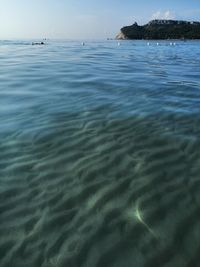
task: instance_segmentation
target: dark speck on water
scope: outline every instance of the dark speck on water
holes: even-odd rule
[[[42,42],[32,42],[32,45],[44,45],[46,43]]]

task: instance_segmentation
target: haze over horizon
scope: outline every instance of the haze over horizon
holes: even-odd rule
[[[27,1],[23,0],[0,0],[0,39],[27,38],[68,38],[72,39],[89,38],[99,38],[114,37],[119,31],[122,26],[129,25],[136,21],[140,24],[146,23],[152,19],[170,19],[193,20],[199,20],[200,14],[200,2],[193,0],[189,1],[183,0],[170,0],[162,2],[157,0],[152,0],[150,4],[148,0],[134,1],[128,0],[124,2],[117,0],[112,0],[108,1],[104,0],[99,1],[95,0],[78,0],[74,1],[70,0],[62,0],[58,1],[50,0],[46,1],[32,0]]]

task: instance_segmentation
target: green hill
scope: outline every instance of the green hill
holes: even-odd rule
[[[200,22],[190,22],[186,21],[170,20],[153,20],[148,23],[148,24],[141,26],[140,26],[136,23],[130,26],[126,26],[122,28],[121,27],[121,32],[115,37],[118,39],[200,39]]]

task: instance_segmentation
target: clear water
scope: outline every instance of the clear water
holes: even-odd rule
[[[119,47],[117,41],[86,41],[83,47],[79,41],[50,41],[44,46],[32,46],[30,41],[0,41],[0,267],[51,267],[96,267],[173,267],[198,266],[200,258],[200,92],[200,43],[195,41],[178,42],[174,46],[165,40],[159,43],[151,42],[149,47],[145,41],[123,41]]]

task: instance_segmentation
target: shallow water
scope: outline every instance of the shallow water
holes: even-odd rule
[[[0,267],[7,267],[58,267],[171,267],[198,266],[200,259],[200,105],[200,49],[199,42],[177,42],[173,45],[166,41],[160,42],[158,46],[153,40],[148,47],[146,41],[123,41],[119,47],[117,41],[86,41],[83,47],[79,41],[50,41],[44,46],[32,46],[30,41],[0,41],[0,234]]]

